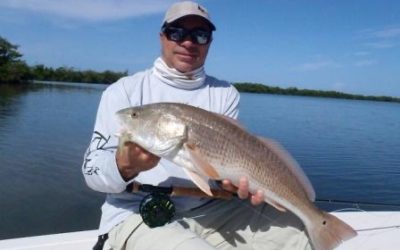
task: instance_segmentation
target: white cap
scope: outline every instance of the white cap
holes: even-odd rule
[[[186,16],[193,15],[199,16],[205,19],[209,24],[212,30],[216,30],[215,26],[211,21],[210,17],[207,10],[204,7],[197,3],[190,1],[182,1],[184,2],[179,2],[172,5],[167,11],[163,20],[163,25],[167,23],[171,23],[181,18]]]

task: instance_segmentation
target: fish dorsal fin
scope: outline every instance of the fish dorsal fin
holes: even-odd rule
[[[311,183],[306,175],[299,165],[287,151],[277,142],[271,139],[269,139],[262,137],[258,137],[268,148],[276,154],[277,154],[280,159],[288,166],[291,171],[297,178],[304,188],[306,192],[308,197],[311,201],[315,201],[315,192],[313,188]]]
[[[237,120],[228,116],[227,116],[220,114],[215,114],[220,117],[226,121],[232,124],[234,124],[234,125],[243,129],[245,129],[244,125]]]
[[[189,177],[196,185],[196,186],[209,196],[213,196],[211,189],[205,177],[203,177],[196,173],[185,168],[183,168],[185,173],[189,176]]]
[[[215,168],[211,165],[201,153],[197,146],[192,144],[186,143],[185,142],[184,147],[187,151],[193,164],[195,165],[197,169],[204,173],[207,176],[212,179],[216,180],[220,178],[218,173]]]

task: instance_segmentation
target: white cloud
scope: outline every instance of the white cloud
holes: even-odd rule
[[[298,65],[295,69],[301,71],[314,71],[319,70],[325,68],[335,68],[340,67],[340,64],[330,60],[320,60],[313,62],[309,62]]]
[[[362,57],[370,55],[371,53],[367,51],[357,51],[359,52],[355,52],[354,55],[357,56]]]
[[[373,59],[367,59],[365,60],[360,60],[354,63],[355,66],[360,67],[370,66],[378,63],[378,61]]]
[[[382,29],[372,32],[372,35],[378,38],[391,38],[400,37],[400,27],[386,27]]]
[[[400,26],[388,26],[378,29],[371,29],[373,28],[363,30],[358,32],[359,37],[364,40],[364,45],[367,46],[372,49],[387,49],[397,47],[399,43],[400,35]]]
[[[400,26],[385,26],[387,27],[379,28],[370,28],[358,31],[356,34],[362,38],[367,39],[374,38],[383,39],[387,39],[400,38]]]
[[[343,91],[345,89],[346,85],[344,82],[335,82],[332,87],[333,90],[338,91]]]
[[[88,20],[90,21],[111,20],[115,20],[164,12],[173,1],[174,0],[94,0],[0,0],[0,6],[8,8],[17,9],[53,15],[76,19]]]
[[[393,42],[387,41],[379,41],[377,42],[371,42],[364,44],[367,45],[369,47],[376,49],[382,49],[391,48],[396,46]]]

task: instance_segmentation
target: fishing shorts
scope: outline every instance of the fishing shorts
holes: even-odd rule
[[[230,249],[257,250],[312,250],[302,222],[291,212],[281,212],[266,204],[254,206],[247,201],[235,198],[229,201],[221,200],[213,200],[204,205],[186,212],[177,213],[172,222],[161,227],[151,228],[144,224],[139,214],[134,214],[110,231],[108,243],[113,250],[184,250],[206,250],[217,249],[226,250]]]

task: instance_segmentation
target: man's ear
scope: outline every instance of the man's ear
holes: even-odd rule
[[[159,33],[160,40],[162,43],[163,39],[166,39],[166,37],[164,33],[162,32]]]

